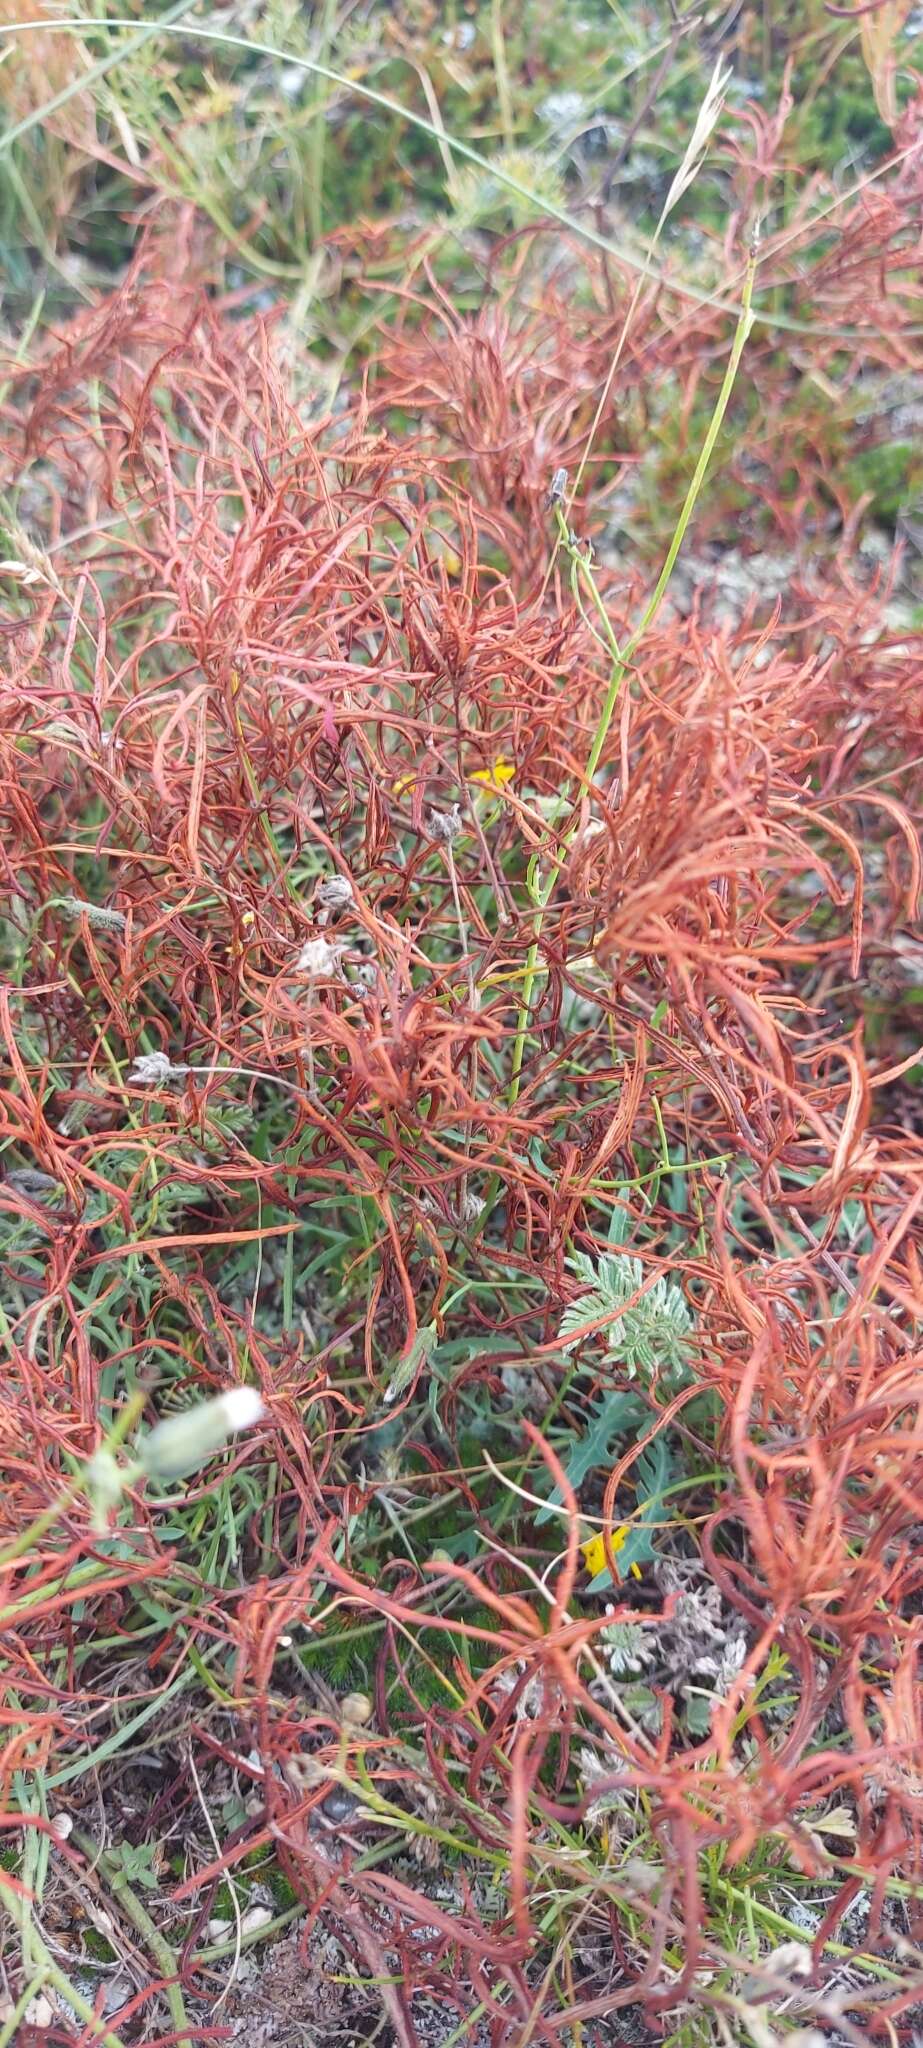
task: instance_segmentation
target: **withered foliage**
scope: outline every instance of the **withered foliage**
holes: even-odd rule
[[[582,256],[579,308],[566,295],[579,255],[526,236],[507,289],[469,317],[422,278],[359,387],[330,412],[289,398],[269,324],[148,276],[143,252],[125,286],[6,373],[2,456],[22,524],[3,588],[3,886],[26,966],[0,990],[4,1218],[28,1226],[30,1261],[15,1263],[0,1525],[13,1540],[99,1442],[102,1370],[140,1371],[155,1340],[191,1389],[256,1375],[270,1415],[261,1450],[278,1462],[277,1570],[226,1595],[189,1575],[198,1643],[236,1646],[236,1696],[264,1763],[266,1808],[175,1892],[201,1902],[251,1848],[273,1841],[295,1883],[386,1989],[394,2040],[414,2042],[413,1993],[426,1990],[461,2018],[479,2004],[493,2039],[560,2041],[641,1999],[653,2020],[725,1963],[701,1909],[702,1851],[723,1844],[732,1867],[769,1834],[834,1897],[824,1934],[870,1875],[874,1946],[889,1878],[923,1883],[921,1357],[915,1336],[923,1144],[905,1080],[917,1056],[909,971],[920,890],[918,819],[923,640],[893,618],[891,577],[857,550],[857,519],[829,465],[836,432],[794,363],[809,302],[816,378],[851,382],[919,362],[917,289],[909,259],[920,162],[844,209],[804,283],[792,230],[764,248],[760,284],[797,329],[756,328],[738,436],[698,535],[727,537],[727,489],[747,489],[754,573],[772,544],[796,550],[788,590],[716,616],[705,571],[687,605],[666,607],[638,649],[592,790],[583,771],[608,682],[608,655],[554,545],[546,493],[554,469],[579,463],[632,282]],[[414,1398],[424,1324],[441,1328],[458,1269],[543,1280],[546,1314],[468,1324],[483,1341],[464,1371],[500,1401],[511,1363],[551,1397],[569,1245],[592,1251],[606,1207],[665,1141],[672,1161],[723,1158],[746,1175],[748,1232],[721,1169],[704,1169],[686,1252],[667,1261],[696,1307],[696,1385],[718,1391],[727,1488],[695,1525],[709,1578],[746,1629],[746,1658],[699,1744],[665,1711],[655,1737],[589,1681],[602,1615],[577,1599],[576,1523],[545,1600],[512,1554],[418,1570],[397,1544],[373,1580],[352,1562],[350,1532],[371,1486],[340,1449],[371,1426],[397,1357],[407,1366],[394,1412]],[[156,1507],[141,1496],[118,1551],[99,1542],[80,1493],[4,1578],[10,1686],[4,1772],[66,1758],[97,1697],[69,1655],[89,1608],[109,1640],[165,1559]],[[627,639],[647,566],[617,567],[605,536],[611,486],[643,462],[637,429],[660,381],[675,380],[679,438],[722,372],[728,321],[720,306],[679,303],[648,285],[573,519],[597,543],[597,575],[618,639]],[[577,1732],[624,1803],[642,1795],[662,1861],[654,1891],[628,1893],[645,1940],[628,1939],[611,1865],[582,1914],[615,1955],[575,1970],[570,2006],[543,1996],[532,1896],[575,1883],[565,1837],[589,1808],[572,1769]],[[320,1839],[290,1768],[308,1734],[348,1771],[358,1746],[379,1794],[511,1862],[504,1903],[460,1869],[452,1904],[361,1857],[362,1830]],[[377,1222],[351,1312],[322,1344],[296,1324],[276,1339],[221,1282],[229,1249],[302,1231],[359,1196]],[[281,1640],[303,1614],[384,1618],[371,1730],[280,1700],[273,1677]],[[390,1682],[422,1628],[477,1644],[476,1672],[455,1659],[453,1693],[390,1725]],[[509,1087],[525,962],[534,934],[533,860],[562,870],[542,931],[521,1089]],[[886,1973],[853,1984],[850,2009],[883,2038],[911,1995]],[[784,1723],[750,1700],[772,1650],[784,1652],[798,1702]],[[852,1871],[831,1859],[805,1815],[849,1802]],[[169,1627],[145,1643],[140,1702],[174,1673],[183,1646]],[[416,1423],[434,1494],[468,1487],[462,1464]],[[159,1089],[126,1080],[134,1058],[159,1050],[183,1072]],[[741,216],[753,205],[768,137],[757,132],[740,156]],[[123,1273],[144,1259],[154,1298],[134,1314]],[[290,1123],[268,1154],[257,1127],[269,1101]],[[685,1413],[653,1384],[651,1434]],[[117,1299],[117,1343],[101,1355],[99,1311]],[[611,1525],[636,1449],[606,1487]],[[653,1252],[670,1219],[658,1202],[648,1216]],[[182,1957],[188,1988],[198,1985],[195,1936]],[[838,1966],[817,1939],[817,1984]],[[97,1560],[90,1598],[75,1567]]]

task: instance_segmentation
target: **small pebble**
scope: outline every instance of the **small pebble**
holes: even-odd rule
[[[38,1994],[30,2003],[26,2010],[24,2017],[25,2023],[35,2028],[50,2028],[55,2018],[55,2011],[45,1994]]]
[[[258,1905],[251,1908],[242,1916],[241,1925],[241,1931],[243,1935],[252,1933],[268,1924],[273,1919],[273,1913],[270,1908]]]

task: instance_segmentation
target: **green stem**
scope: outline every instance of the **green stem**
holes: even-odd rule
[[[624,650],[619,649],[605,605],[591,569],[576,540],[570,534],[562,508],[556,508],[561,543],[594,603],[614,659],[606,695],[583,772],[584,787],[592,783],[609,735],[624,677],[639,645],[658,614],[706,476],[754,318],[752,299],[755,271],[755,254],[750,253],[739,315],[726,370],[714,411],[657,583],[637,627]],[[528,1033],[532,996],[538,973],[542,929],[562,865],[562,857],[576,837],[579,820],[575,817],[565,832],[547,881],[538,890],[512,1055],[508,1102],[511,1108],[518,1098]]]
[[[541,216],[551,217],[582,242],[618,259],[626,268],[655,280],[661,290],[687,302],[725,312],[740,311],[736,303],[652,268],[649,261],[590,225],[589,221],[558,206],[544,193],[539,203],[535,192],[496,162],[424,115],[346,73],[269,42],[201,24],[179,25],[172,11],[150,23],[138,41],[155,34],[183,35],[272,59],[299,68],[329,82],[406,123],[488,174],[498,183],[533,205]],[[94,79],[118,64],[138,45],[128,40],[89,71],[81,74],[49,102],[35,108],[0,136],[0,157],[25,133],[46,120],[49,113],[92,85]],[[843,340],[857,339],[857,329],[824,327],[762,309],[753,316],[764,326],[782,331]],[[129,26],[128,18],[103,16],[88,19],[54,16],[54,29],[85,35],[105,28],[117,30]],[[814,225],[855,196],[879,182],[895,162],[892,156],[874,171],[866,174],[816,215]],[[48,31],[48,16],[0,24],[0,37]],[[176,14],[196,4],[196,0],[181,0]],[[911,326],[906,335],[916,337],[921,329]]]
[[[16,2039],[18,2029],[32,2000],[41,1990],[46,1978],[45,1970],[41,1967],[36,1974],[28,1981],[17,2003],[0,2029],[0,2048],[5,2048]]]
[[[56,1497],[49,1507],[41,1514],[11,1543],[0,1554],[0,1567],[4,1567],[22,1557],[58,1520],[85,1484],[85,1469],[81,1468]],[[104,1440],[104,1447],[112,1452],[119,1447],[139,1417],[144,1405],[145,1395],[137,1393],[131,1397]],[[4,1613],[15,1613],[18,1603],[14,1603],[14,1608]]]
[[[491,15],[491,33],[492,53],[504,144],[507,151],[512,149],[514,138],[514,127],[511,94],[503,30],[502,0],[492,0]]]
[[[625,660],[627,665],[640,640],[655,618],[667,588],[714,450],[737,375],[745,346],[755,319],[752,298],[755,276],[755,252],[750,251],[742,296],[741,309],[721,390],[659,579],[639,626],[626,651]]]
[[[311,139],[308,208],[312,247],[316,250],[323,237],[323,194],[327,109],[322,78],[317,78],[313,103],[313,127]],[[325,65],[331,50],[335,25],[337,0],[326,0],[321,27],[318,54],[320,64]]]
[[[93,1868],[101,1871],[112,1894],[124,1914],[144,1940],[150,1954],[165,1980],[165,1991],[174,2030],[179,2042],[191,2040],[182,1991],[178,1979],[178,1964],[175,1951],[162,1935],[131,1887],[116,1857],[100,1850],[97,1844],[80,1830],[74,1830],[74,1839]]]
[[[35,126],[47,126],[49,116],[68,103],[75,94],[88,92],[92,86],[144,46],[154,35],[169,30],[182,34],[181,18],[197,4],[197,0],[178,0],[161,16],[144,24],[136,33],[84,70],[79,70],[76,76],[50,99],[32,110],[7,130],[0,140],[0,155],[11,148],[13,143]],[[72,21],[68,27],[89,35],[97,27],[128,27],[132,25],[130,18],[98,22],[91,19]],[[43,30],[49,27],[48,17],[25,24],[9,23],[6,32],[14,33],[22,26]]]
[[[100,2021],[91,2004],[65,1974],[47,1947],[31,1916],[28,1901],[11,1894],[6,1902],[13,1918],[19,1925],[23,1945],[38,1966],[38,1972],[43,1982],[50,1983],[83,2023],[86,2031],[93,2030],[91,2038],[103,2048],[126,2048],[125,2042]]]
[[[787,1939],[797,1939],[807,1946],[808,1940],[804,1928],[781,1914],[727,1879],[717,1876],[710,1881],[734,1903],[747,1898],[754,1916],[771,1932]],[[869,1954],[858,1954],[854,1949],[832,1939],[827,1939],[824,1944],[824,1952],[838,1958],[849,1957],[855,1964],[885,1981],[896,1981],[896,1973],[891,1967]]]
[[[58,1520],[80,1490],[82,1483],[82,1475],[78,1474],[59,1493],[49,1507],[41,1514],[12,1542],[0,1554],[0,1569],[20,1559]],[[14,1607],[4,1611],[0,1618],[16,1611],[17,1602]]]

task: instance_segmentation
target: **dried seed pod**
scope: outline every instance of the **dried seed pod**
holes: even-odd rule
[[[431,810],[428,815],[427,824],[431,837],[435,840],[450,845],[460,836],[464,829],[464,824],[459,804],[455,802],[449,811],[442,813]]]
[[[321,935],[306,942],[295,963],[296,972],[306,975],[312,981],[333,979],[339,974],[339,963],[342,946],[331,942]]]
[[[317,900],[325,911],[334,912],[343,909],[354,901],[354,893],[352,883],[348,877],[338,873],[333,875],[323,877],[318,884],[316,892]]]
[[[160,1086],[169,1081],[187,1076],[191,1070],[186,1064],[172,1062],[167,1055],[160,1051],[137,1055],[128,1076],[129,1083],[134,1085],[153,1086]]]
[[[68,896],[60,900],[59,909],[64,917],[75,920],[84,915],[92,929],[109,930],[120,933],[124,931],[127,923],[126,915],[122,912],[109,907],[97,905],[74,896]]]

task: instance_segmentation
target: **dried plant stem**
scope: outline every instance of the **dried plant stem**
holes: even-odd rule
[[[234,723],[244,775],[280,882],[293,903],[299,904],[298,893],[291,880],[269,814],[266,800],[254,771],[248,750],[238,703],[241,679],[235,671],[232,679],[231,696]]]
[[[311,162],[311,174],[308,187],[307,200],[312,246],[316,250],[322,238],[324,229],[323,214],[324,164],[327,124],[327,105],[322,91],[323,81],[318,77],[313,102],[313,121],[310,152]],[[319,61],[325,64],[331,49],[336,25],[336,0],[325,0],[318,45]]]
[[[467,926],[459,888],[452,843],[448,840],[442,847],[448,873],[466,974],[470,1007],[473,1014],[479,1009],[479,992],[470,955]],[[477,1043],[472,1046],[469,1058],[469,1084],[473,1096],[476,1092],[477,1078]],[[461,1222],[464,1218],[468,1181],[466,1173],[460,1178],[458,1193],[458,1211]]]

